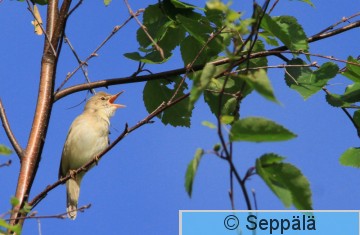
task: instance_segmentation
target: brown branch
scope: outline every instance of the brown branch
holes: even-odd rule
[[[91,160],[79,168],[73,171],[71,175],[68,175],[60,179],[51,185],[48,186],[41,192],[30,201],[29,204],[33,208],[43,199],[44,199],[49,192],[60,185],[64,183],[71,178],[75,176],[81,172],[87,171],[92,165],[96,163],[108,152],[114,147],[123,139],[129,134],[145,124],[150,123],[151,120],[166,109],[180,102],[189,96],[189,93],[188,93],[170,102],[164,102],[156,109],[146,117],[140,121],[135,125],[129,128],[127,123],[122,133],[104,150],[96,156]]]
[[[56,90],[55,94],[57,94],[71,77],[81,68],[83,67],[81,66],[87,65],[88,61],[94,57],[95,57],[98,55],[97,53],[113,36],[130,21],[133,17],[131,15],[122,25],[118,25],[114,27],[112,31],[100,44],[84,61],[81,61],[77,67],[70,73],[69,72],[65,79],[61,84]],[[96,88],[94,87],[92,88],[88,88],[91,89]]]
[[[1,167],[10,166],[12,162],[12,161],[13,160],[8,160],[7,162],[0,164],[0,169]]]
[[[69,47],[77,61],[80,66],[82,63],[81,69],[85,78],[88,84],[89,83],[91,82],[88,76],[88,74],[87,70],[85,70],[84,66],[88,64],[85,63],[84,65],[83,63],[75,50],[70,41],[66,35],[65,33],[64,36],[65,43],[67,43]],[[95,94],[95,90],[93,89],[90,90],[92,94]]]
[[[79,0],[77,4],[70,10],[69,11],[66,17],[68,18],[77,8],[78,10],[78,6],[79,8],[80,6],[83,2],[83,0]]]
[[[152,43],[155,48],[160,54],[161,58],[164,60],[165,58],[163,50],[155,41],[150,34],[147,29],[146,26],[144,26],[138,18],[138,11],[134,13],[130,6],[130,5],[127,0],[124,0],[125,4],[128,9],[130,15],[135,18],[136,21],[140,27],[144,32],[148,38]],[[142,9],[141,11],[143,11]]]
[[[308,42],[313,42],[321,40],[326,38],[331,37],[336,35],[358,27],[360,27],[360,21],[355,21],[357,22],[351,23],[341,28],[337,29],[327,32],[323,33],[319,35],[315,35],[309,38],[308,37]]]
[[[292,51],[288,50],[286,51],[271,51],[271,52],[276,54],[280,53],[289,54],[300,54],[307,55],[315,57],[323,58],[329,60],[339,62],[353,65],[358,66],[360,66],[359,63],[349,61],[342,59],[337,58],[333,56],[329,56],[320,54],[312,53],[301,51]],[[317,66],[317,63],[315,62],[312,63],[313,66]],[[301,66],[303,66],[302,64]]]
[[[147,75],[143,75],[134,77],[134,76],[118,78],[108,79],[87,83],[77,85],[66,88],[54,94],[54,102],[55,102],[73,93],[86,90],[93,88],[113,86],[112,85],[126,84],[142,82],[151,80],[164,79],[169,79],[172,77],[186,73],[187,67],[182,67],[184,68],[180,68],[168,71],[157,73]],[[214,62],[210,62],[211,64],[218,65],[224,64],[228,63],[229,59],[221,59]],[[204,65],[194,65],[192,69],[194,71],[198,71],[203,69]]]
[[[41,64],[40,81],[36,107],[31,130],[24,156],[22,159],[15,196],[19,201],[19,205],[14,207],[11,217],[11,224],[13,225],[19,223],[21,224],[25,221],[16,219],[22,217],[20,209],[24,204],[26,202],[32,186],[37,170],[45,140],[52,107],[52,102],[57,60],[59,53],[56,55],[51,48],[57,48],[61,39],[67,13],[72,0],[64,0],[59,13],[58,10],[58,0],[52,0],[47,6],[47,15],[46,32],[49,37],[51,42],[45,40]]]
[[[65,212],[60,214],[54,215],[50,215],[36,216],[36,213],[33,213],[28,216],[20,217],[18,219],[26,220],[27,219],[51,219],[55,218],[60,219],[66,219],[67,217],[68,212]],[[91,207],[91,204],[88,204],[71,211],[78,211],[83,212]],[[7,219],[4,221],[10,221],[13,219]]]
[[[157,79],[161,79],[179,75],[186,73],[187,69],[188,68],[184,67],[173,70],[153,74],[134,77],[128,77],[108,79],[97,81],[90,83],[77,85],[64,89],[60,91],[56,92],[54,102],[64,97],[73,93],[94,88],[111,86],[114,85],[134,83],[147,81]],[[308,42],[310,43],[324,39],[355,28],[360,27],[360,21],[356,22],[339,29],[324,34],[313,36],[308,38]],[[273,55],[277,55],[288,49],[286,46],[282,46],[266,51],[252,53],[249,59],[251,59]],[[211,62],[211,63],[215,65],[222,65],[230,62],[230,59],[226,58]],[[197,65],[192,68],[193,71],[198,71],[203,69],[204,65]],[[237,61],[237,65],[245,61],[242,58]]]
[[[2,123],[4,129],[7,136],[17,155],[20,161],[23,157],[23,149],[18,142],[11,129],[6,114],[6,113],[2,102],[0,98],[0,116]]]
[[[360,12],[356,13],[348,17],[344,17],[339,21],[323,30],[318,33],[317,35],[319,35],[331,30],[332,30],[337,26],[343,23],[347,22],[351,19],[356,17],[360,15]]]

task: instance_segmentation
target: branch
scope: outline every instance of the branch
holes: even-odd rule
[[[18,218],[19,219],[25,220],[26,219],[51,219],[55,218],[60,219],[66,219],[67,217],[68,212],[65,212],[60,214],[54,215],[50,215],[36,216],[36,214],[35,212],[27,216],[26,216]],[[83,212],[91,207],[91,204],[88,204],[71,211],[78,211]],[[10,221],[13,219],[7,219],[4,221]]]
[[[24,157],[22,159],[15,196],[19,200],[19,204],[13,208],[11,219],[11,226],[18,223],[22,225],[24,221],[16,219],[22,216],[20,209],[27,200],[37,171],[46,136],[47,130],[52,108],[52,102],[57,61],[59,53],[55,54],[51,47],[57,48],[62,37],[63,28],[65,24],[66,15],[72,0],[64,0],[59,13],[58,4],[58,0],[51,0],[47,6],[47,13],[46,32],[49,37],[50,41],[45,40],[41,64],[40,80],[36,108],[34,113],[34,117]]]
[[[0,164],[0,169],[1,167],[10,166],[12,162],[13,161],[9,160],[7,162]]]
[[[15,137],[10,127],[10,125],[8,121],[2,102],[0,98],[0,116],[2,123],[4,129],[7,136],[17,155],[20,160],[20,162],[23,157],[23,150],[22,148]]]
[[[80,7],[80,6],[83,2],[83,0],[79,0],[77,4],[70,10],[69,11],[66,17],[69,18],[70,15],[79,7]]]
[[[56,90],[55,94],[57,94],[71,77],[81,68],[83,67],[81,66],[87,65],[87,62],[92,58],[97,56],[97,53],[110,39],[122,28],[134,17],[132,16],[131,16],[121,25],[119,25],[115,26],[111,33],[105,38],[105,39],[85,60],[80,62],[79,64],[72,72],[67,75],[65,79],[61,84]],[[93,88],[89,88],[91,89],[95,88],[94,86]]]
[[[64,183],[72,177],[74,177],[78,174],[82,172],[87,171],[92,165],[97,163],[100,159],[116,145],[129,134],[145,124],[149,123],[153,118],[166,109],[180,102],[189,96],[189,93],[188,93],[170,102],[164,102],[155,110],[146,117],[140,121],[135,125],[129,128],[127,123],[122,133],[104,150],[96,156],[91,160],[79,168],[75,170],[70,174],[60,179],[51,185],[47,186],[44,190],[32,199],[29,204],[33,209],[41,200],[45,198],[48,192],[49,192],[58,186]]]
[[[332,30],[337,26],[345,22],[347,22],[351,19],[356,17],[360,15],[360,12],[356,13],[348,17],[344,17],[339,21],[323,30],[318,33],[317,35],[322,34],[328,31]]]
[[[79,65],[83,65],[81,67],[81,69],[85,78],[88,84],[89,83],[91,82],[88,76],[88,74],[87,70],[85,70],[84,66],[88,64],[85,63],[85,65],[81,60],[71,43],[67,36],[65,35],[67,34],[64,34],[64,38],[65,42],[66,43],[68,44],[70,49],[75,57]],[[95,94],[95,90],[93,89],[90,90],[92,94]]]
[[[168,71],[157,73],[147,75],[126,77],[109,79],[102,80],[89,83],[81,84],[69,87],[62,90],[54,94],[54,102],[55,102],[73,93],[99,87],[106,87],[114,85],[125,84],[135,83],[147,81],[151,80],[164,79],[169,79],[174,76],[180,75],[186,73],[187,67],[182,67],[184,68],[180,68]],[[229,59],[221,59],[214,62],[210,62],[211,64],[218,65],[229,63]],[[203,69],[204,65],[194,65],[192,69],[194,71],[198,71]]]
[[[349,24],[341,28],[333,30],[328,32],[322,33],[319,35],[315,35],[308,38],[308,42],[313,42],[321,40],[326,38],[331,37],[336,35],[347,31],[354,28],[360,27],[360,21],[356,21],[356,22]]]
[[[164,60],[165,58],[164,53],[161,47],[157,44],[148,31],[146,27],[141,22],[137,17],[138,15],[138,11],[134,13],[129,4],[127,0],[124,0],[125,4],[127,7],[130,15],[135,18],[136,22],[138,23],[140,27],[144,32],[148,38],[152,43],[155,48],[160,54],[161,58]]]
[[[54,55],[56,55],[56,51],[55,49],[50,42],[50,40],[50,39],[47,33],[43,27],[42,23],[40,22],[39,21],[34,12],[33,8],[32,8],[29,0],[26,0],[28,6],[27,10],[28,9],[33,16],[39,27],[41,28],[42,32],[45,36],[45,37],[49,44],[50,43],[51,49],[53,51]],[[34,7],[34,4],[33,5]]]
[[[73,93],[94,88],[111,86],[114,85],[134,83],[147,81],[157,79],[161,79],[179,75],[186,73],[187,69],[188,68],[184,67],[168,71],[147,75],[133,77],[127,77],[108,79],[101,80],[86,84],[81,84],[70,87],[56,92],[54,99],[54,102],[64,97]],[[331,31],[327,33],[322,34],[313,36],[308,38],[308,42],[310,43],[324,39],[355,28],[360,27],[360,20],[349,25],[343,27],[339,29]],[[279,47],[265,51],[253,53],[251,54],[249,59],[264,57],[271,55],[278,55],[284,51],[288,48],[285,46],[281,46]],[[210,63],[216,65],[222,65],[230,62],[230,58],[225,58]],[[198,71],[203,69],[204,65],[197,65],[192,68],[193,71]],[[237,65],[244,62],[244,58],[240,58],[237,62]]]

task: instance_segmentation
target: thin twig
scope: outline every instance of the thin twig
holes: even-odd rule
[[[66,219],[67,217],[68,212],[65,212],[60,214],[54,215],[50,215],[36,216],[36,213],[34,213],[28,216],[22,217],[17,218],[19,219],[25,219],[23,220],[30,219],[55,219],[53,218],[62,219]],[[91,207],[91,204],[87,204],[71,211],[78,211],[83,212]],[[10,221],[14,219],[12,219],[7,219],[4,221]]]
[[[250,47],[247,53],[247,66],[245,67],[249,68],[250,58],[249,60],[252,51],[255,45],[258,38],[259,29],[261,24],[261,22],[266,13],[266,11],[269,5],[270,1],[271,0],[266,0],[262,8],[262,11],[260,16],[257,16],[257,20],[255,25],[254,25],[251,33],[249,37],[249,38],[251,41]],[[254,1],[254,11],[253,15],[256,15],[256,5]]]
[[[77,53],[71,43],[69,39],[66,35],[67,34],[64,34],[64,38],[65,42],[69,45],[69,47],[76,59],[79,65],[83,65],[81,67],[81,69],[85,78],[88,84],[89,83],[91,82],[88,76],[88,72],[87,71],[84,67],[88,65],[87,64],[83,64],[83,63],[79,57]],[[94,89],[90,89],[91,93],[94,94],[96,93]]]
[[[112,31],[100,44],[90,55],[75,68],[72,72],[68,73],[68,74],[65,79],[61,84],[56,90],[55,94],[57,94],[71,77],[83,66],[87,64],[89,60],[98,55],[97,53],[113,36],[129,22],[133,17],[131,15],[123,24],[115,26]]]
[[[314,62],[310,64],[306,64],[300,65],[302,64],[296,65],[297,64],[293,65],[282,64],[276,65],[262,66],[256,67],[246,68],[232,71],[230,74],[235,74],[247,71],[254,70],[265,69],[282,68],[300,67],[317,67],[317,62]]]
[[[13,160],[8,160],[7,162],[0,164],[0,169],[1,167],[10,166],[12,162],[12,161]]]
[[[233,187],[234,189],[233,178],[233,174],[231,170],[229,171],[230,175],[230,182],[229,197],[232,211],[233,210],[235,210],[234,197],[234,192]]]
[[[257,199],[256,197],[256,193],[255,189],[253,189],[251,190],[254,202],[254,206],[255,208],[253,209],[258,210]]]
[[[268,14],[272,14],[271,13],[277,4],[278,4],[279,0],[276,0],[273,4],[268,13]]]
[[[344,17],[339,21],[332,25],[321,31],[317,34],[315,35],[319,35],[331,30],[332,30],[337,26],[341,24],[349,21],[349,20],[358,16],[360,16],[360,12],[359,12],[357,13],[356,13],[348,17]]]
[[[24,150],[23,149],[18,142],[11,129],[6,114],[6,113],[2,102],[0,98],[0,116],[2,123],[4,129],[7,136],[17,155],[20,161],[22,160]]]
[[[74,13],[73,12],[83,3],[83,0],[79,0],[77,4],[70,10],[69,11],[66,17],[69,18],[70,15]]]
[[[288,50],[284,51],[272,51],[277,53],[294,54],[300,54],[307,55],[315,57],[323,58],[329,60],[339,62],[353,65],[358,66],[360,67],[360,64],[355,62],[348,61],[344,59],[340,59],[333,56],[324,55],[320,54],[312,53],[301,51],[293,51]]]
[[[54,48],[48,35],[39,20],[37,18],[33,10],[33,8],[32,8],[29,0],[26,0],[28,7],[29,8],[27,8],[30,12],[41,29],[43,33],[44,34],[46,39],[49,43],[52,51],[55,56],[57,55],[55,48]],[[33,6],[35,5],[33,4],[32,4]]]
[[[125,4],[127,7],[130,15],[135,18],[136,21],[147,36],[148,38],[152,43],[155,48],[160,54],[161,58],[164,60],[165,58],[163,50],[155,41],[150,34],[147,29],[146,26],[144,26],[138,18],[138,11],[134,13],[129,4],[127,0],[124,0]]]

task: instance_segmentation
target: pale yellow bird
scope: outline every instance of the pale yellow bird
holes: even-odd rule
[[[116,110],[126,106],[119,104],[114,104],[115,101],[122,92],[112,95],[103,92],[99,92],[89,99],[86,104],[83,113],[78,116],[73,122],[70,128],[63,148],[59,172],[59,179],[69,174],[71,175],[71,171],[78,169],[96,156],[106,148],[109,144],[109,132],[110,118],[114,115]],[[67,209],[68,217],[74,220],[77,215],[77,208],[81,182],[85,172],[81,172],[73,177],[66,181],[67,205]]]

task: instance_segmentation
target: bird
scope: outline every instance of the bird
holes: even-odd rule
[[[127,106],[114,103],[117,98],[124,92],[122,91],[114,95],[102,91],[97,93],[86,102],[83,112],[75,118],[71,125],[66,138],[62,153],[58,177],[60,179],[70,174],[70,179],[66,181],[67,209],[67,215],[70,219],[75,220],[77,215],[77,208],[81,182],[85,173],[85,171],[79,173],[73,176],[73,171],[81,167],[102,152],[109,144],[109,131],[110,119],[118,108],[123,108]]]

